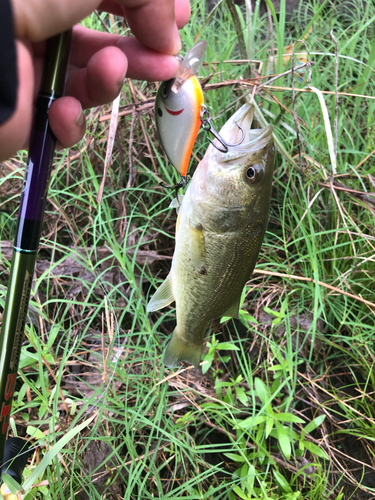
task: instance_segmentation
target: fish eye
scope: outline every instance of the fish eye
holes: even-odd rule
[[[263,178],[264,174],[264,169],[262,165],[258,164],[254,164],[249,167],[247,167],[245,175],[247,180],[252,183],[256,183],[260,181]]]
[[[164,85],[163,85],[161,90],[162,98],[166,99],[168,97],[169,91],[168,93],[168,88]]]
[[[159,117],[162,117],[163,115],[162,109],[158,107],[157,109],[157,113]]]

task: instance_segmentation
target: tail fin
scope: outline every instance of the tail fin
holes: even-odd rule
[[[182,337],[177,335],[176,328],[173,333],[172,338],[165,352],[163,361],[164,365],[170,368],[177,366],[183,361],[187,361],[191,363],[198,368],[200,363],[202,352],[203,345],[197,345],[186,342]]]

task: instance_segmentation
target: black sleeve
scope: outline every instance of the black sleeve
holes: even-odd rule
[[[13,20],[10,0],[0,0],[0,124],[6,121],[13,113],[15,109],[17,98],[17,66],[15,40],[13,24]]]

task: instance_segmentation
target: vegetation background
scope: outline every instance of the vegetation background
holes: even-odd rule
[[[229,0],[217,2],[210,14],[205,3],[193,0],[191,20],[182,32],[183,54],[199,40],[208,40],[207,63],[200,72],[206,101],[218,129],[246,99],[256,103],[257,126],[273,123],[278,151],[269,224],[257,267],[244,292],[240,321],[215,321],[208,331],[201,368],[164,369],[162,355],[176,321],[173,307],[149,316],[145,310],[149,297],[167,275],[173,254],[176,213],[168,207],[174,194],[159,183],[175,184],[177,177],[160,148],[155,129],[152,106],[158,83],[128,82],[121,93],[119,120],[101,202],[97,201],[110,134],[111,105],[90,111],[86,137],[77,147],[58,153],[55,159],[14,404],[10,435],[26,436],[34,447],[20,499],[144,499],[148,498],[314,500],[375,499],[375,418],[374,277],[375,141],[374,114],[375,2],[302,2],[286,21],[284,0],[277,12],[270,0],[263,12],[259,1],[237,6]],[[0,194],[1,266],[0,304],[4,306],[11,250],[27,152],[1,164]],[[83,21],[86,26],[131,36],[125,21],[100,12]],[[190,167],[193,172],[208,146],[208,136],[201,130]],[[306,64],[292,73],[292,46],[296,41],[294,66]]]

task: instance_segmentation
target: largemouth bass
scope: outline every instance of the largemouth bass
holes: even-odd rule
[[[204,333],[211,320],[223,316],[238,317],[241,293],[255,266],[268,222],[275,154],[271,126],[261,129],[250,129],[253,117],[253,107],[246,104],[231,117],[220,131],[220,135],[228,142],[237,142],[242,134],[241,126],[245,134],[245,140],[239,145],[230,149],[227,153],[220,152],[213,145],[209,146],[203,159],[198,166],[181,204],[177,221],[175,249],[170,273],[148,303],[148,311],[156,311],[176,301],[177,325],[164,356],[164,364],[170,368],[185,360],[199,367],[202,351]]]

